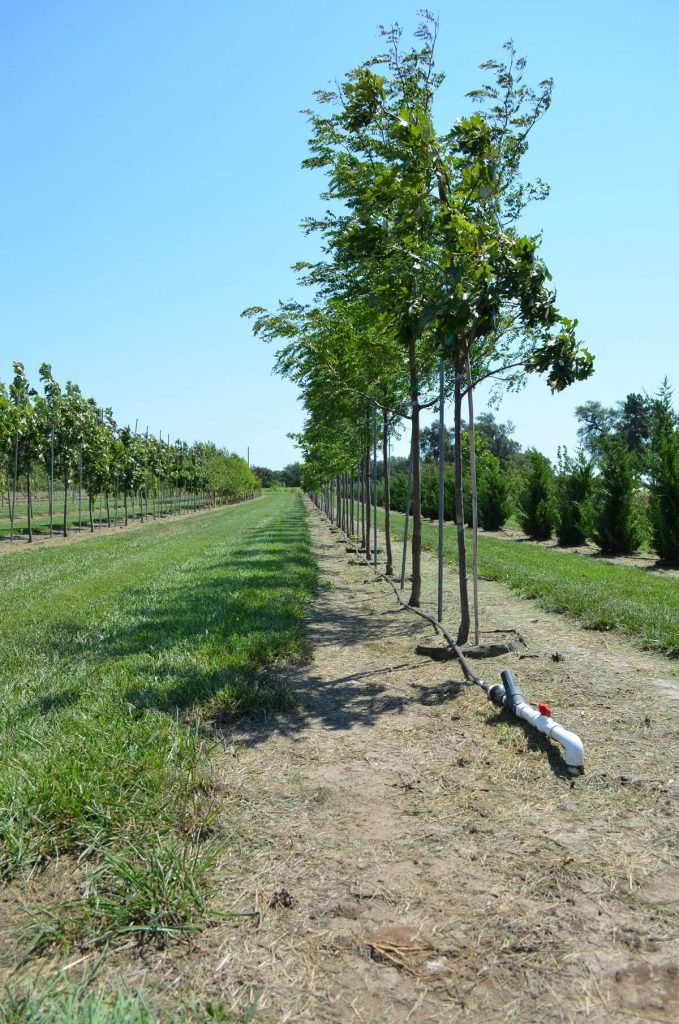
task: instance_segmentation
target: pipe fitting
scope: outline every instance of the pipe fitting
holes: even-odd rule
[[[554,721],[551,716],[537,711],[526,702],[510,670],[504,670],[501,674],[503,688],[496,684],[488,690],[489,699],[498,704],[502,704],[510,711],[550,739],[559,743],[564,749],[564,759],[570,773],[575,775],[584,773],[584,748],[581,739],[575,734]],[[500,700],[502,688],[505,695]]]

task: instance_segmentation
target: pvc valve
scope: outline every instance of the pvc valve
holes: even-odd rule
[[[549,705],[545,703],[538,704],[538,709],[541,714],[547,717],[551,717],[552,713]]]

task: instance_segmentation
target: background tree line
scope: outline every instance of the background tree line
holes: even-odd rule
[[[632,554],[642,546],[653,548],[662,560],[679,563],[679,417],[673,406],[672,392],[666,379],[655,396],[633,393],[609,409],[594,401],[575,409],[581,446],[575,457],[561,449],[556,465],[535,449],[524,450],[513,438],[513,423],[498,423],[492,413],[484,412],[475,419],[479,497],[479,525],[486,530],[498,530],[514,518],[530,538],[545,541],[555,536],[562,546],[577,546],[593,539],[606,554]],[[433,425],[421,431],[420,448],[422,463],[422,513],[432,518],[438,517],[438,427]],[[454,438],[449,430],[445,446],[445,518],[454,519]],[[393,509],[404,512],[407,483],[407,459],[392,460],[391,500]],[[463,438],[462,453],[466,482],[469,474],[469,447]],[[471,504],[465,500],[465,521],[471,525]],[[467,483],[465,497],[471,492]]]
[[[281,470],[273,470],[266,467],[258,466],[252,466],[252,471],[259,479],[262,487],[266,488],[287,487],[300,487],[302,475],[302,464],[298,461],[287,465]]]

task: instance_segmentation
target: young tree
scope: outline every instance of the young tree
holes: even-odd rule
[[[594,479],[592,461],[581,451],[576,458],[571,458],[565,450],[559,453],[556,494],[557,502],[557,515],[556,530],[558,543],[563,546],[572,546],[584,544],[591,532],[592,507],[591,502]]]
[[[535,449],[528,449],[525,471],[518,502],[519,520],[521,527],[528,536],[536,540],[547,540],[551,538],[556,520],[555,486],[553,469],[549,460]]]
[[[511,505],[510,486],[506,471],[502,467],[498,459],[492,456],[480,476],[479,485],[479,524],[483,530],[496,531],[502,529],[511,511]]]
[[[38,456],[38,432],[33,400],[37,393],[29,384],[22,362],[13,362],[14,376],[9,389],[9,397],[15,412],[15,445],[13,475],[12,518],[12,527],[14,522],[18,481],[21,476],[25,476],[27,488],[27,519],[29,544],[33,540],[32,517],[32,499],[31,476],[33,464]]]
[[[604,442],[596,496],[594,539],[604,554],[619,555],[632,554],[640,547],[641,533],[638,508],[635,503],[635,496],[638,480],[633,457],[618,438],[609,438]]]
[[[679,563],[679,425],[671,405],[671,394],[666,386],[654,403],[653,414],[653,445],[649,462],[651,501],[650,511],[654,547],[660,558],[675,563]]]

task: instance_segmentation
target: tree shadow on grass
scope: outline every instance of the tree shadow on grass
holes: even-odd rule
[[[104,675],[121,679],[121,697],[134,708],[188,716],[209,734],[225,735],[236,727],[243,742],[261,744],[274,734],[294,736],[314,724],[333,730],[347,730],[357,725],[371,727],[385,714],[401,714],[408,705],[431,705],[456,697],[462,690],[462,682],[425,687],[412,680],[412,693],[399,694],[383,685],[395,667],[391,663],[373,671],[349,673],[330,680],[292,666],[306,661],[304,626],[307,601],[317,585],[317,567],[313,552],[301,543],[303,519],[289,514],[243,534],[236,545],[210,564],[192,559],[148,580],[148,585],[134,583],[111,597],[124,614],[103,615],[83,626],[83,617],[60,620],[41,645],[42,652],[64,665],[64,690],[41,697],[40,712],[89,698],[90,690],[78,694],[67,688],[69,663],[88,666],[94,687]],[[340,587],[340,600],[327,604],[314,637],[314,648],[334,647],[349,659],[354,646],[385,640],[382,614],[360,614],[353,609],[351,587],[346,587],[346,601]],[[404,612],[403,630],[409,631],[413,624]]]
[[[348,675],[329,681],[292,670],[291,665],[305,660],[304,620],[306,603],[318,580],[314,553],[300,544],[300,523],[283,516],[241,537],[240,543],[210,565],[190,561],[174,570],[168,578],[150,577],[148,586],[134,583],[114,598],[128,613],[94,620],[84,630],[82,618],[60,620],[41,646],[44,653],[63,664],[66,686],[69,663],[89,665],[93,679],[112,673],[127,681],[121,695],[133,708],[158,710],[169,714],[192,713],[208,730],[229,726],[243,711],[251,715],[251,733],[262,741],[273,732],[295,733],[317,719],[328,729],[349,729],[354,723],[373,724],[382,714],[401,713],[406,703],[436,702],[438,691],[422,689],[412,698],[387,693],[373,673]],[[328,645],[347,652],[354,646],[384,639],[384,623],[380,615],[357,615],[351,606],[349,587],[346,599],[325,608],[322,628],[314,639],[316,649]],[[42,698],[39,711],[87,698],[65,689]]]

